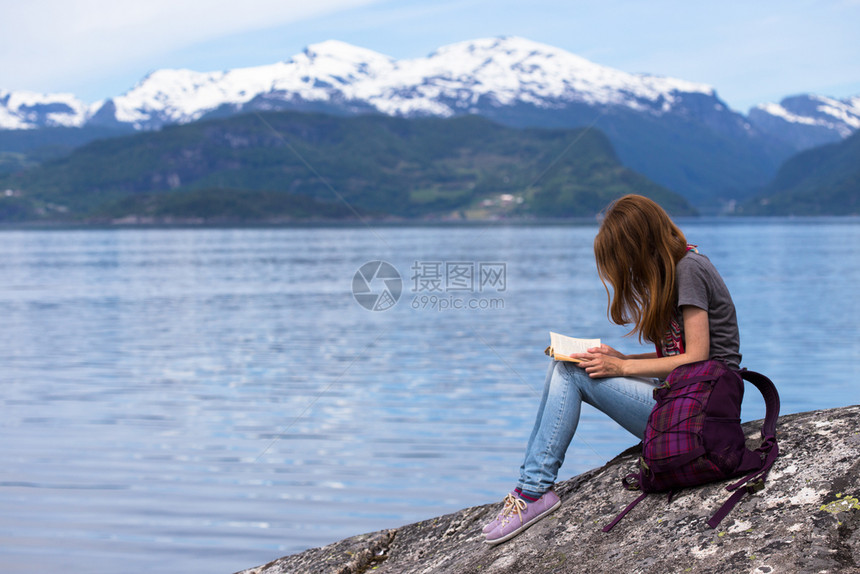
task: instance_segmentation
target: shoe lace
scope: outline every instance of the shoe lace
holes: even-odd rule
[[[526,510],[527,504],[525,501],[509,493],[505,499],[505,505],[502,512],[499,517],[501,523],[506,524],[511,520],[514,513],[516,513],[521,523],[523,522],[522,517],[522,511]]]
[[[504,505],[502,510],[496,517],[496,521],[501,522],[507,515],[511,508],[515,503],[516,498],[511,492],[503,499]]]

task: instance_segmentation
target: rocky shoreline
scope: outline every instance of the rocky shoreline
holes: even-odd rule
[[[620,487],[620,478],[634,469],[638,448],[629,449],[605,465],[558,484],[556,490],[564,502],[561,508],[514,540],[494,547],[484,544],[480,528],[498,512],[499,504],[478,506],[403,527],[360,535],[279,559],[240,574],[358,574],[363,572],[409,574],[479,574],[610,572],[665,574],[669,572],[714,573],[860,573],[860,405],[781,416],[777,430],[781,455],[772,469],[765,490],[743,499],[716,530],[705,523],[729,495],[724,488],[729,481],[680,492],[671,502],[657,493],[646,498],[608,534],[600,530],[636,496]],[[744,424],[748,439],[755,443],[761,425],[759,421]]]

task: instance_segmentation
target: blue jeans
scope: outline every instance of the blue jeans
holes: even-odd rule
[[[567,449],[578,426],[582,402],[586,402],[606,414],[639,439],[643,437],[648,417],[654,405],[653,390],[659,383],[656,379],[636,378],[590,378],[584,370],[569,362],[553,361],[549,367],[544,388],[543,395],[520,472],[519,488],[526,493],[543,494],[555,483],[558,471],[564,460]]]

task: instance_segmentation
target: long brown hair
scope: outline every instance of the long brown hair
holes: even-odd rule
[[[676,265],[686,252],[686,238],[661,207],[650,199],[637,195],[627,195],[609,205],[595,240],[594,249],[598,272],[609,297],[608,314],[614,323],[621,325],[634,325],[629,334],[637,333],[640,339],[655,343],[662,339],[677,306]],[[610,293],[607,281],[612,288]]]

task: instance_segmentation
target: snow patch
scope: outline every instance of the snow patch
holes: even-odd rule
[[[860,97],[849,98],[844,100],[815,95],[807,95],[784,99],[781,104],[767,103],[756,106],[754,110],[771,116],[792,124],[809,126],[834,130],[843,138],[848,136],[860,127]]]
[[[242,106],[261,94],[284,100],[294,98],[309,102],[353,101],[365,103],[384,114],[408,116],[418,115],[451,116],[457,113],[472,112],[482,101],[499,107],[523,103],[546,108],[559,107],[565,103],[578,102],[594,105],[617,105],[658,114],[670,112],[680,102],[680,93],[697,93],[716,98],[715,90],[707,85],[656,76],[631,74],[599,65],[561,49],[516,37],[478,39],[441,47],[427,57],[399,61],[379,53],[333,40],[311,45],[302,53],[285,62],[267,66],[237,69],[226,72],[199,73],[186,70],[163,70],[152,74],[129,92],[115,99],[118,120],[142,127],[149,117],[155,116],[163,122],[189,123],[224,104]]]
[[[712,110],[716,114],[733,113],[709,85],[648,74],[634,74],[603,66],[559,48],[518,37],[481,38],[443,46],[424,58],[398,60],[377,52],[335,40],[313,44],[292,58],[275,64],[204,73],[185,69],[166,69],[153,72],[128,91],[108,101],[87,105],[70,94],[42,94],[0,91],[0,129],[25,129],[49,126],[83,126],[98,113],[102,122],[109,111],[117,121],[142,129],[154,129],[167,124],[192,122],[224,106],[239,110],[252,104],[260,109],[275,109],[296,103],[347,106],[398,116],[450,116],[466,113],[479,113],[486,108],[525,105],[541,109],[561,109],[576,103],[599,107],[617,106],[656,116]],[[837,131],[843,138],[860,128],[860,97],[838,100],[821,96],[795,96],[782,102],[762,104],[753,109],[765,119],[767,115],[795,125]]]
[[[791,113],[780,104],[772,103],[759,104],[756,108],[754,108],[773,116],[778,117],[788,122],[795,123],[801,123],[809,125],[815,125],[816,121],[811,118],[801,116]]]
[[[0,129],[29,129],[42,126],[51,127],[75,127],[83,125],[88,118],[88,106],[73,95],[66,93],[48,94],[26,91],[19,91],[11,92],[0,90]]]

